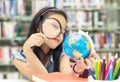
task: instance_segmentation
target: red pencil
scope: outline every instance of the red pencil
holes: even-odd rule
[[[112,62],[113,57],[111,57],[111,59],[109,61],[107,66],[106,67],[104,80],[106,80],[108,76],[108,71],[109,73],[110,66]]]

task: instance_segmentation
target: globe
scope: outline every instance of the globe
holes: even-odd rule
[[[66,37],[63,43],[63,51],[64,51],[66,55],[68,55],[71,59],[76,60],[80,59],[81,57],[85,58],[88,57],[91,51],[94,50],[93,42],[89,35],[87,35],[89,34],[83,31],[79,31],[81,32],[73,33],[72,33]]]

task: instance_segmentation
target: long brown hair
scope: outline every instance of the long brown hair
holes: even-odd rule
[[[37,33],[37,29],[38,29],[40,23],[42,26],[42,21],[48,17],[50,15],[52,14],[50,13],[54,14],[58,14],[63,15],[66,20],[67,23],[67,18],[66,14],[62,11],[57,9],[58,8],[52,7],[46,7],[42,9],[36,14],[31,22],[30,26],[30,30],[29,30],[27,38],[28,38],[32,35],[30,34]],[[54,65],[54,71],[59,71],[59,58],[62,52],[62,43],[55,49],[50,50],[50,52],[46,54],[50,54],[53,55]],[[33,49],[34,52],[39,59],[43,64],[44,66],[46,62],[46,59],[45,58],[41,58],[43,57],[39,54],[45,54],[41,48],[40,47],[36,47],[36,45]]]

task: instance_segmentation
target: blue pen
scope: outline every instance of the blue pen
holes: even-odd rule
[[[97,80],[96,79],[93,72],[92,71],[88,66],[87,68],[89,73],[93,78],[93,79]]]
[[[111,63],[108,75],[108,80],[112,80],[112,79],[113,67]]]

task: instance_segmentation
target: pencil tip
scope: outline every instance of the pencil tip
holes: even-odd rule
[[[88,69],[91,67],[87,66],[87,70]]]
[[[115,58],[118,58],[118,53],[116,53],[115,56]]]
[[[106,59],[106,56],[103,56],[103,59]]]
[[[112,70],[113,67],[111,63],[110,67]]]
[[[113,56],[111,56],[110,60],[114,59],[113,58]]]

